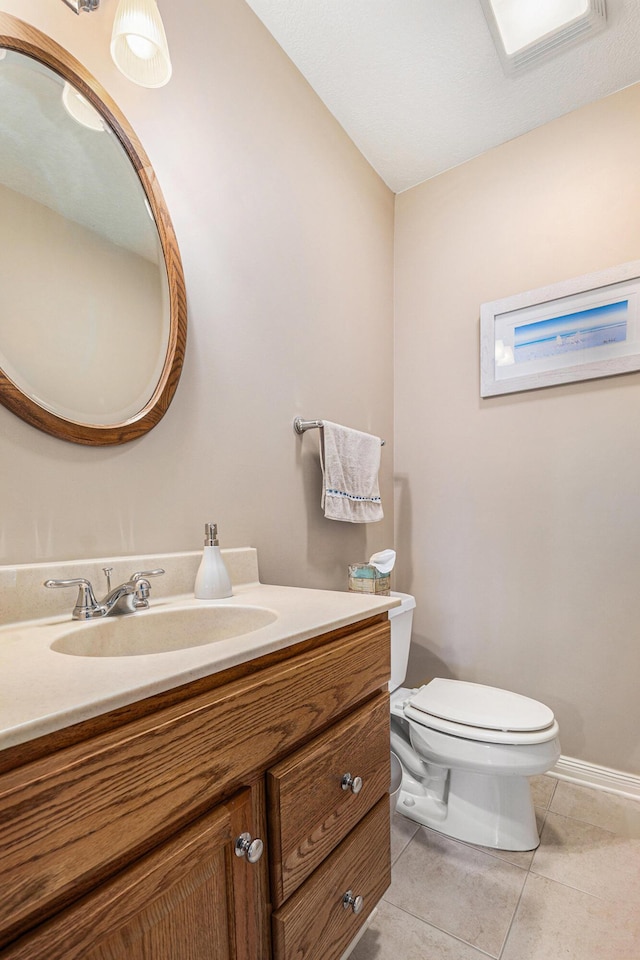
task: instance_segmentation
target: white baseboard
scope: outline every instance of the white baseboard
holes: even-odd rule
[[[640,776],[630,774],[562,755],[556,765],[547,774],[558,779],[616,794],[630,798],[640,800]]]

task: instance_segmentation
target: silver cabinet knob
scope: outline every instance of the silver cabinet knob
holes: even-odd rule
[[[234,847],[235,853],[237,857],[245,857],[249,863],[255,863],[260,859],[263,853],[264,847],[263,841],[260,838],[252,839],[250,833],[246,832],[241,834],[236,838]]]
[[[361,895],[355,896],[353,895],[353,891],[349,890],[343,895],[342,902],[345,909],[351,908],[354,914],[359,914],[364,906],[364,899]]]
[[[362,788],[363,784],[362,778],[358,776],[354,777],[349,773],[345,773],[342,778],[341,783],[342,788],[344,791],[351,790],[353,794],[358,794]]]

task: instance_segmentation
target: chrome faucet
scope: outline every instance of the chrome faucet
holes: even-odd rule
[[[72,616],[73,620],[84,620],[132,613],[149,607],[150,584],[148,578],[164,574],[165,570],[160,568],[155,570],[135,572],[129,580],[110,590],[101,602],[97,601],[91,582],[83,577],[65,580],[48,580],[43,583],[46,588],[54,588],[78,586],[78,594]],[[108,585],[110,588],[110,581],[108,576]]]

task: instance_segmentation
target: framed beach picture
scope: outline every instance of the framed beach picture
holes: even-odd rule
[[[481,396],[486,397],[588,379],[605,377],[640,370],[640,260],[482,305],[480,313]]]

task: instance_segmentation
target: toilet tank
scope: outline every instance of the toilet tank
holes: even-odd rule
[[[416,603],[414,596],[401,593],[391,592],[391,596],[401,599],[401,605],[388,610],[391,630],[391,679],[389,683],[389,690],[393,691],[402,685],[405,679],[408,661],[412,628],[413,613]]]

